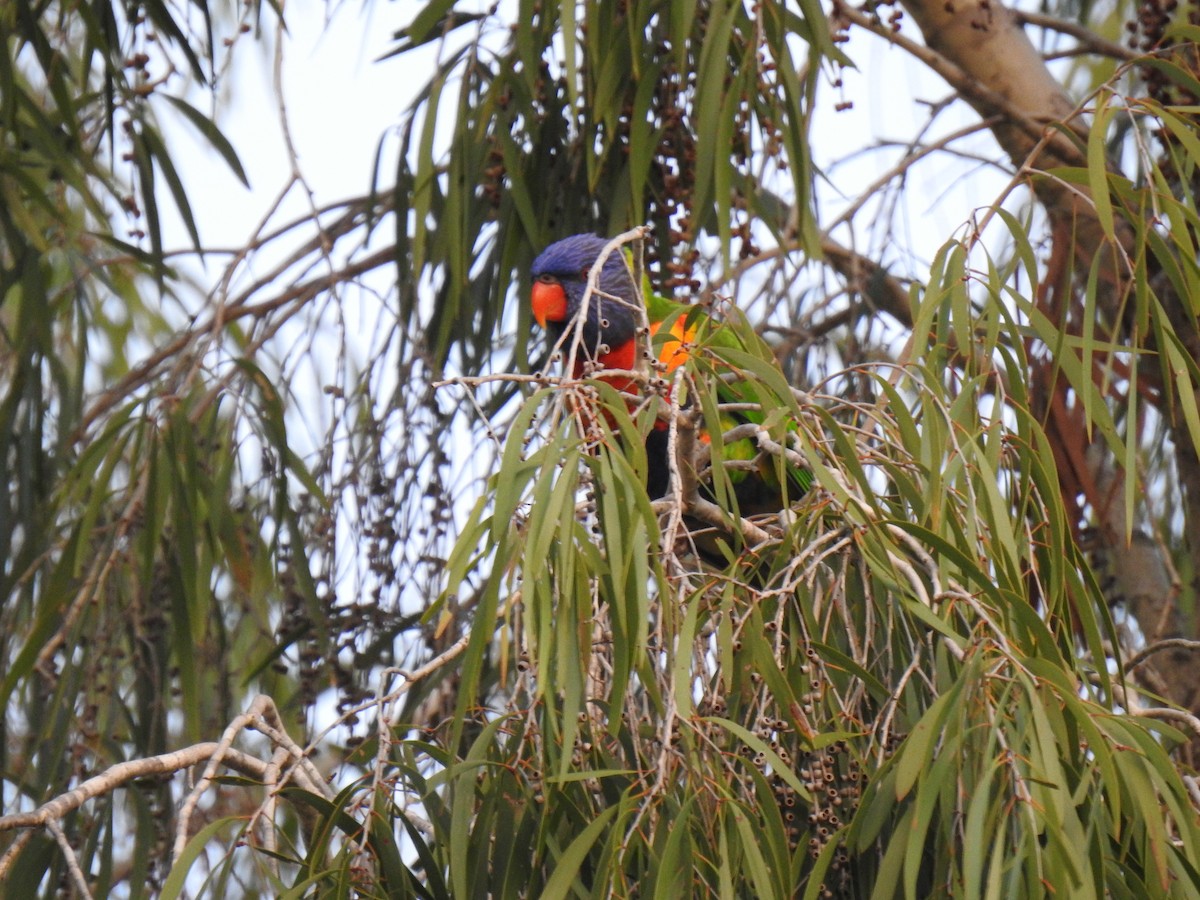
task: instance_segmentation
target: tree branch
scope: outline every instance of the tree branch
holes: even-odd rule
[[[19,836],[0,859],[0,884],[37,828],[45,827],[58,839],[62,833],[59,821],[91,799],[110,793],[126,783],[142,778],[168,775],[212,759],[221,746],[216,742],[203,742],[170,753],[118,763],[98,775],[88,779],[72,790],[58,796],[31,811],[0,816],[0,832],[29,828]],[[255,757],[232,748],[226,748],[221,760],[224,765],[249,777],[261,780],[266,775],[267,764]],[[80,872],[71,871],[78,887],[87,897],[86,880]],[[64,848],[69,869],[79,869],[67,843]]]
[[[1081,49],[1085,52],[1129,62],[1138,59],[1140,54],[1121,45],[1102,38],[1089,29],[1075,23],[1040,13],[1013,8],[1013,18],[1022,25],[1031,25],[1070,36],[1079,42]]]

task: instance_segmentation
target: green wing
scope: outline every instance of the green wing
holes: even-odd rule
[[[761,452],[757,440],[748,436],[725,443],[722,436],[742,424],[764,425],[775,442],[786,446],[788,434],[798,431],[799,406],[768,345],[733,307],[721,322],[713,319],[703,307],[670,300],[655,293],[644,276],[642,290],[649,322],[661,325],[654,339],[656,355],[661,358],[665,342],[678,339],[671,332],[685,335],[688,360],[699,381],[712,387],[699,398],[707,428],[704,438],[710,446],[713,459],[729,463],[713,474],[712,492],[717,502],[728,509],[736,506],[741,516],[780,510],[806,493],[813,483],[813,473],[777,455]],[[721,410],[722,405],[737,405],[737,410]],[[711,428],[712,422],[720,422],[720,430]]]

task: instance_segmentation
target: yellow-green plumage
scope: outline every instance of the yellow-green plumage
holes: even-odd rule
[[[771,349],[735,310],[722,322],[715,321],[703,307],[673,301],[655,293],[644,276],[641,284],[648,322],[660,324],[654,339],[654,358],[662,358],[666,342],[673,340],[672,332],[684,335],[687,362],[700,390],[707,384],[716,388],[698,400],[705,415],[701,439],[710,446],[713,459],[726,464],[713,474],[711,491],[719,502],[732,500],[741,516],[778,511],[803,495],[814,481],[811,472],[761,450],[753,437],[741,437],[726,443],[721,437],[742,425],[769,425],[767,410],[780,410],[775,419],[792,423],[773,430],[782,433],[794,429],[794,403],[789,390],[786,397],[774,396],[784,384],[766,385],[745,365],[752,360],[778,372]],[[680,403],[686,406],[698,399],[681,396]],[[721,406],[737,406],[736,411],[722,411]],[[749,468],[740,464],[758,462]],[[722,491],[722,481],[731,489]]]

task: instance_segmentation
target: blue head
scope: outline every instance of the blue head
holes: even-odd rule
[[[536,320],[557,340],[576,317],[582,304],[589,271],[608,241],[593,234],[579,234],[558,241],[548,246],[533,262],[531,272],[534,281],[531,296],[531,304]],[[614,349],[634,339],[638,325],[633,305],[637,297],[631,274],[619,249],[608,256],[600,272],[598,287],[600,291],[625,302],[618,302],[594,293],[590,299],[580,338],[588,355],[595,355],[602,344]]]

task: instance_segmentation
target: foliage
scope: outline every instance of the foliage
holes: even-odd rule
[[[169,73],[185,73],[202,92],[233,71],[235,48],[283,40],[279,9],[123,4],[6,5],[0,11],[7,51],[0,79],[0,412],[4,417],[0,678],[5,704],[0,770],[0,880],[26,895],[533,896],[1194,896],[1200,893],[1196,712],[1185,695],[1197,496],[1196,171],[1194,29],[1139,18],[1137,42],[1155,55],[1077,67],[1092,113],[1041,138],[1054,155],[1009,161],[1031,188],[984,209],[906,285],[877,260],[834,239],[863,228],[854,210],[887,219],[878,193],[944,147],[914,149],[835,220],[822,219],[813,123],[825,85],[851,64],[844,27],[876,32],[937,70],[978,110],[989,96],[945,67],[952,38],[924,57],[878,15],[834,5],[646,0],[514,5],[482,14],[433,0],[396,37],[401,62],[436,47],[436,65],[404,116],[393,185],[382,148],[371,193],[290,221],[269,219],[199,292],[162,236],[167,209],[209,260],[166,134],[185,121],[240,175],[235,146]],[[669,382],[647,367],[633,399],[601,380],[565,378],[554,354],[529,360],[528,261],[550,239],[585,229],[614,234],[647,223],[624,238],[655,287],[714,316]],[[790,470],[811,473],[812,486],[776,516],[737,509],[732,482],[748,440],[786,486]],[[647,498],[645,436],[665,422],[674,452],[671,492]],[[1020,132],[1022,110],[1009,100],[994,115]],[[1086,51],[1115,53],[1087,30],[1073,29]],[[733,410],[754,424],[721,433]]]

